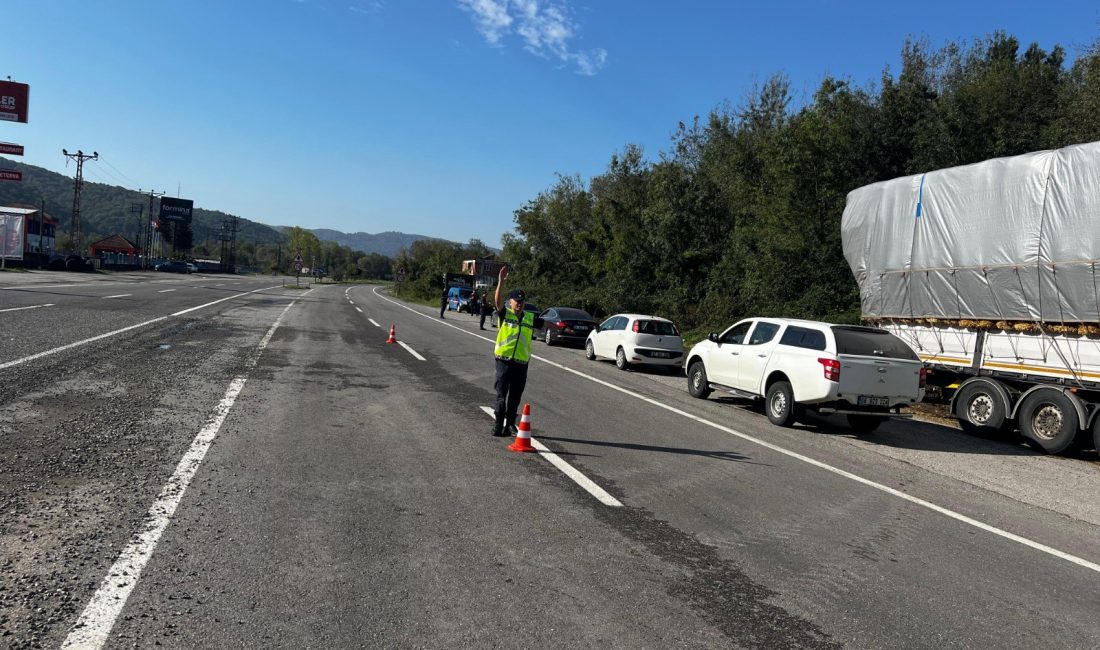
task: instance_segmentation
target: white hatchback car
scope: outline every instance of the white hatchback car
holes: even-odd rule
[[[632,365],[641,364],[665,367],[676,367],[682,365],[683,353],[683,342],[679,331],[672,321],[654,316],[634,314],[618,314],[610,317],[592,331],[587,338],[585,348],[587,358],[592,361],[600,357],[614,359],[619,370],[626,370]]]

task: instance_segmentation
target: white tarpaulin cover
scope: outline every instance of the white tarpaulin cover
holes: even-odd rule
[[[1100,146],[1099,142],[981,162],[873,184],[849,192],[842,220],[843,251],[859,285],[863,316],[870,318],[928,318],[1093,323],[1100,321],[1100,295],[1096,268],[1100,252]]]

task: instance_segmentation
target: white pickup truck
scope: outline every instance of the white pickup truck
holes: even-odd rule
[[[925,389],[925,371],[919,358],[903,340],[881,329],[788,319],[754,318],[738,322],[720,334],[713,333],[692,348],[685,360],[689,394],[704,399],[715,389],[725,389],[737,396],[765,399],[765,411],[772,424],[790,427],[808,408],[823,414],[846,414],[850,428],[868,434],[889,417],[901,417],[899,407],[922,401]]]

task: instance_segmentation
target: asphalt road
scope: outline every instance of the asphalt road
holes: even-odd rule
[[[535,438],[623,504],[605,506],[540,454],[515,454],[489,435],[493,376],[491,331],[480,332],[474,319],[398,302],[377,287],[326,285],[287,290],[284,278],[41,274],[0,274],[0,644],[12,647],[580,647],[659,648],[673,647],[1094,647],[1100,637],[1100,472],[1092,457],[1042,457],[1011,441],[972,438],[945,427],[915,422],[888,423],[877,434],[858,438],[828,419],[786,430],[773,427],[750,404],[730,398],[691,399],[680,377],[585,360],[582,351],[536,344],[527,389]],[[391,322],[404,346],[384,343]]]

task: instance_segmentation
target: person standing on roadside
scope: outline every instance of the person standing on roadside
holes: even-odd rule
[[[518,409],[526,383],[531,344],[534,331],[542,327],[542,320],[533,313],[524,310],[525,292],[521,289],[513,289],[508,295],[507,305],[504,300],[505,283],[508,273],[507,267],[501,267],[495,294],[495,302],[499,327],[494,350],[496,371],[495,386],[496,393],[495,420],[492,432],[493,436],[515,435]]]
[[[475,289],[471,294],[467,302],[467,312],[476,318],[480,313],[481,309],[480,298],[478,293]]]
[[[448,302],[448,298],[449,290],[445,283],[444,285],[441,298],[440,315],[440,319],[444,318],[444,314],[447,308]]]
[[[492,316],[494,309],[494,305],[489,299],[486,292],[482,297],[480,303],[480,314],[479,329],[485,330],[484,324],[487,316]],[[490,318],[491,326],[496,327],[495,318]]]

